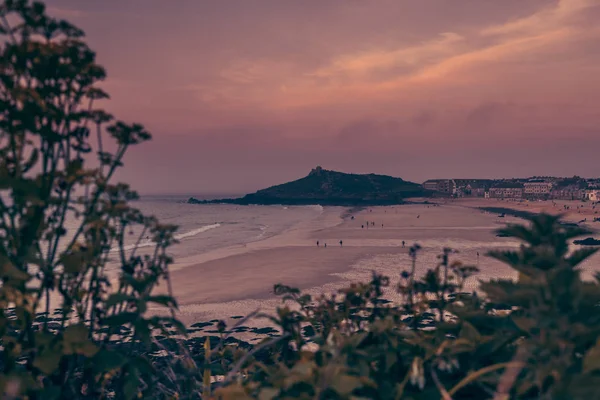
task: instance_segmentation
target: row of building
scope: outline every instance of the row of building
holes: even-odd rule
[[[584,189],[580,183],[569,185],[564,185],[559,182],[554,182],[546,180],[531,180],[527,181],[511,180],[503,180],[499,181],[484,179],[434,179],[423,182],[423,187],[428,190],[447,196],[460,197],[478,197],[504,199],[532,199],[581,200],[600,201],[600,189],[591,185]]]

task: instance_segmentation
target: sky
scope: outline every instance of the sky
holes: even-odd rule
[[[242,193],[305,176],[314,166],[356,173],[382,173],[418,182],[433,178],[484,178],[547,175],[600,177],[600,6],[600,0],[87,0],[48,0],[48,14],[68,20],[83,29],[99,63],[107,69],[108,78],[101,86],[112,95],[105,108],[126,122],[141,122],[153,135],[153,140],[130,150],[119,178],[132,184],[141,193]]]

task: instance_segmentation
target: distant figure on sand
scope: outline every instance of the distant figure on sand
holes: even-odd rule
[[[417,215],[417,218],[420,218],[420,215]]]
[[[402,243],[402,247],[405,247],[405,242],[403,239]]]
[[[340,247],[342,247],[343,243],[343,242],[341,239],[340,241],[339,244],[340,242]]]
[[[364,229],[364,225],[361,225],[361,228]]]
[[[320,242],[318,240],[316,243],[318,247],[320,246]]]
[[[324,245],[325,249],[327,246],[327,244],[325,242]]]

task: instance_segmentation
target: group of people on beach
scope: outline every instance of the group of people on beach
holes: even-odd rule
[[[339,241],[340,247],[343,247],[343,240],[341,240]],[[320,242],[318,239],[316,243],[318,248],[319,246],[320,248]],[[324,242],[324,248],[327,248],[327,244],[328,243]]]
[[[368,230],[369,226],[373,226],[373,227],[375,226],[375,222],[372,222],[366,221],[366,226]],[[364,230],[365,224],[364,224],[360,226],[362,227],[360,228],[363,228]],[[381,226],[383,229],[384,225],[384,224],[382,224]]]
[[[376,222],[372,221],[366,221],[365,223],[361,225],[361,229],[364,229],[365,227],[369,228],[369,226],[374,227]],[[478,250],[476,253],[476,256],[477,266],[479,263],[480,254]],[[406,247],[406,241],[402,240],[401,244],[403,249]],[[316,243],[317,247],[321,247],[321,241],[317,240]],[[339,240],[339,243],[340,247],[343,247],[343,240]],[[323,247],[327,249],[327,243],[323,241]],[[356,220],[354,216],[350,216],[351,221],[352,220]],[[381,226],[383,229],[384,225],[382,222]],[[420,215],[417,215],[416,218],[420,218]],[[440,205],[434,204],[434,206],[438,206]],[[373,210],[369,210],[370,212]],[[426,207],[429,208],[429,206]]]

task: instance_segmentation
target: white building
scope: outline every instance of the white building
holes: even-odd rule
[[[585,194],[585,198],[588,200],[593,201],[599,201],[600,199],[600,190],[586,190]]]

